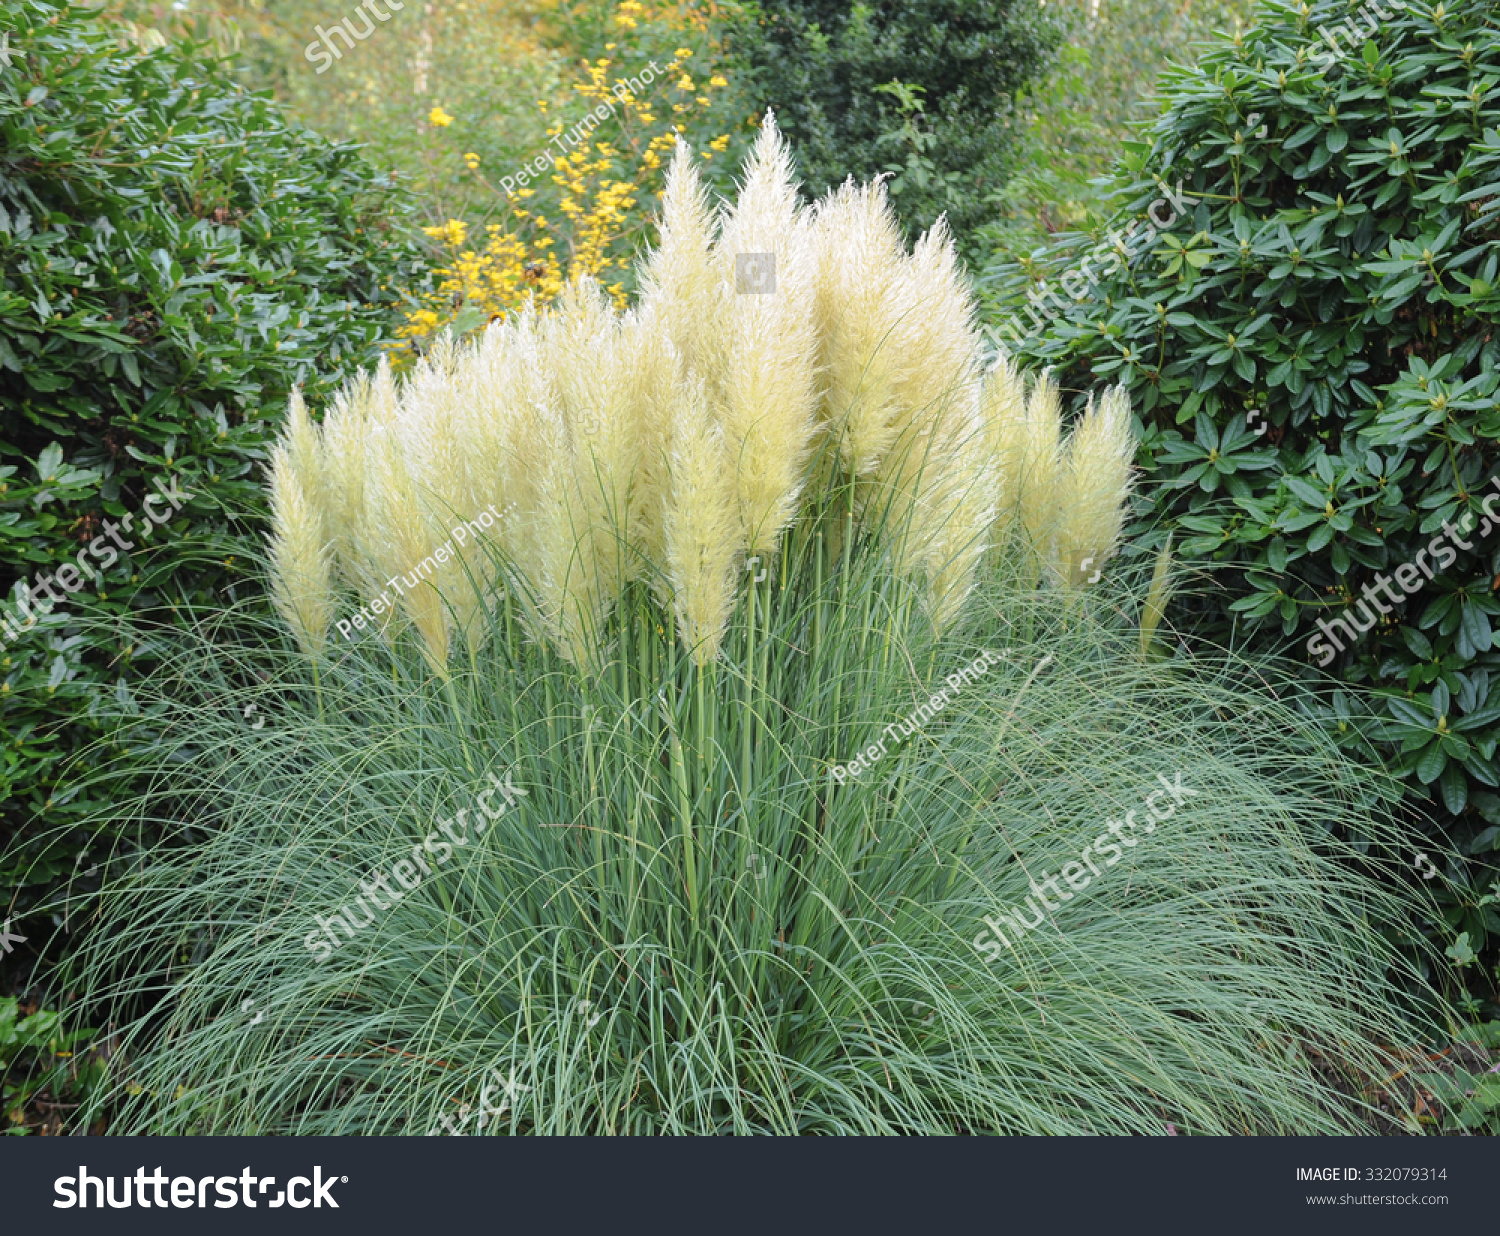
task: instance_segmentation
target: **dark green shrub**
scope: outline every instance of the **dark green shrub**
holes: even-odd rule
[[[89,1028],[65,1029],[62,1016],[56,1011],[41,1009],[9,997],[0,997],[0,1117],[0,1134],[25,1135],[35,1126],[40,1133],[56,1135],[65,1131],[64,1123],[73,1124],[72,1113],[83,1099],[102,1087],[108,1075],[108,1066],[98,1051],[86,1051],[83,1046],[95,1032]]]
[[[1003,183],[1015,139],[1008,108],[1017,91],[1041,72],[1060,36],[1035,6],[1015,0],[877,0],[868,4],[837,0],[766,0],[740,23],[732,45],[751,70],[750,92],[760,107],[772,107],[798,158],[804,189],[816,197],[851,175],[862,180],[890,169],[898,173],[890,186],[898,212],[913,233],[927,228],[944,210],[961,241],[995,213],[985,199]]]
[[[123,515],[142,518],[143,502],[159,479],[188,494],[178,510],[149,539],[117,534],[135,549],[87,559],[99,572],[32,627],[0,635],[0,712],[5,732],[0,769],[0,897],[16,921],[50,885],[87,874],[112,841],[59,831],[130,789],[82,790],[67,768],[68,760],[107,732],[99,708],[106,694],[125,701],[154,658],[150,647],[135,647],[124,618],[167,614],[181,600],[220,606],[242,581],[237,540],[262,502],[259,462],[291,387],[302,382],[313,395],[370,356],[400,282],[410,282],[410,249],[390,218],[392,188],[363,165],[353,147],[331,144],[286,120],[273,103],[238,88],[227,66],[195,46],[139,50],[83,10],[27,0],[6,0],[0,12],[12,62],[0,72],[0,546],[5,616],[17,615],[14,590],[71,563]],[[35,946],[40,922],[22,930]]]
[[[1368,689],[1327,720],[1353,748],[1369,739],[1457,840],[1437,888],[1450,881],[1449,927],[1494,945],[1500,916],[1480,903],[1481,862],[1500,836],[1500,701],[1491,697],[1500,662],[1493,632],[1500,537],[1482,505],[1500,468],[1496,324],[1500,317],[1500,9],[1477,0],[1444,5],[1412,0],[1369,28],[1352,2],[1320,0],[1308,7],[1268,2],[1244,37],[1221,41],[1194,69],[1163,78],[1164,111],[1145,141],[1128,147],[1115,179],[1121,205],[1115,235],[1134,219],[1133,259],[1057,290],[1056,275],[1075,266],[1094,238],[1074,237],[1051,253],[1049,280],[1032,292],[1051,321],[1042,332],[1022,326],[1024,355],[1057,366],[1068,387],[1096,389],[1101,379],[1125,383],[1145,421],[1141,460],[1154,482],[1155,511],[1176,525],[1181,553],[1217,567],[1218,590],[1199,614],[1211,636],[1280,644]],[[1180,181],[1193,204],[1158,237],[1144,218],[1147,204]],[[1367,631],[1348,639],[1331,620],[1352,618]],[[1363,598],[1385,588],[1373,614]],[[1354,29],[1322,39],[1347,19]]]

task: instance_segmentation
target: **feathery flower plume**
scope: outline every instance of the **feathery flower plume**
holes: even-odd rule
[[[877,482],[871,489],[895,538],[895,567],[904,573],[919,567],[930,577],[943,580],[943,598],[967,595],[969,574],[983,555],[994,514],[994,469],[988,459],[979,406],[978,337],[972,328],[973,304],[959,274],[951,236],[941,218],[899,264],[912,309],[892,333],[899,352],[912,360],[895,382],[891,424],[896,436],[877,470]],[[951,614],[954,602],[944,599],[939,608]]]
[[[969,401],[978,378],[979,334],[974,328],[975,304],[959,269],[956,249],[945,219],[941,217],[918,241],[911,255],[901,258],[898,266],[907,288],[910,310],[895,330],[903,353],[911,362],[895,381],[896,400],[903,430],[941,416],[949,403]]]
[[[670,477],[663,517],[667,557],[667,569],[680,636],[699,667],[716,657],[733,607],[737,577],[735,566],[742,547],[735,476],[722,430],[710,414],[704,381],[691,371],[676,385],[670,430]]]
[[[556,334],[530,309],[515,317],[515,357],[511,371],[516,414],[510,421],[509,451],[518,529],[514,537],[516,567],[528,586],[536,610],[526,610],[526,621],[534,637],[549,644],[577,666],[585,662],[587,640],[598,632],[601,598],[598,561],[585,502],[576,482],[575,460],[548,343]]]
[[[715,221],[687,143],[678,137],[663,192],[658,246],[645,258],[639,277],[643,303],[651,305],[686,366],[704,373],[712,367],[707,358],[717,345],[714,335],[718,319],[715,308],[719,298],[719,280],[711,258]]]
[[[666,602],[664,577],[659,573],[666,561],[666,542],[663,518],[670,477],[668,450],[674,391],[680,360],[657,313],[647,304],[627,313],[621,329],[621,350],[624,361],[625,406],[636,440],[636,465],[628,495],[626,576],[631,579],[649,576],[655,593]]]
[[[1131,423],[1129,398],[1122,387],[1111,388],[1096,405],[1091,397],[1086,413],[1071,434],[1064,455],[1062,489],[1066,496],[1057,515],[1049,570],[1063,587],[1076,588],[1086,584],[1116,548],[1123,528],[1125,503],[1128,497],[1135,444]]]
[[[927,581],[929,610],[936,631],[944,631],[957,617],[976,582],[976,576],[990,547],[1000,488],[999,466],[987,443],[975,389],[973,398],[950,409],[934,428],[927,454],[933,465],[930,475],[925,475],[908,526],[914,555]]]
[[[580,502],[581,533],[594,541],[589,553],[600,565],[605,598],[611,601],[618,596],[628,575],[629,488],[638,471],[640,438],[632,401],[636,394],[624,348],[628,340],[601,287],[590,277],[577,280],[564,292],[558,313],[545,324],[543,350],[551,365],[567,432],[573,486]]]
[[[285,433],[272,449],[270,495],[274,533],[270,537],[272,600],[304,650],[311,656],[321,653],[337,610],[333,584],[333,556],[319,493],[321,481],[318,433],[309,418],[299,390],[292,391]]]
[[[384,578],[379,596],[370,598],[371,611],[380,612],[385,588],[392,588],[399,595],[398,612],[414,627],[421,639],[424,655],[438,674],[446,677],[450,635],[448,610],[434,573],[438,565],[433,555],[442,542],[431,534],[403,455],[399,437],[390,425],[376,425],[372,433],[367,454],[370,471],[367,495],[368,551]]]
[[[774,556],[810,485],[842,474],[859,514],[885,531],[897,570],[925,581],[925,601],[939,630],[956,620],[989,547],[1023,530],[1028,551],[1061,586],[1076,587],[1118,544],[1132,456],[1128,402],[1114,391],[1092,406],[1062,449],[1060,391],[1045,375],[1029,391],[1008,358],[981,377],[973,301],[943,219],[906,254],[882,184],[846,184],[808,211],[799,206],[789,154],[768,112],[733,204],[712,211],[685,142],[678,142],[664,194],[660,243],[643,261],[639,305],[620,316],[592,278],[576,281],[547,316],[530,304],[468,346],[439,343],[398,387],[388,363],[351,383],[333,400],[320,435],[295,399],[272,477],[276,601],[306,648],[319,648],[331,621],[333,572],[367,599],[386,640],[404,623],[415,626],[428,660],[443,675],[456,623],[475,652],[487,624],[478,620],[503,569],[530,635],[581,668],[592,658],[611,609],[628,580],[645,578],[700,666],[718,655],[736,600],[741,555]],[[493,542],[450,544],[455,524],[504,507]],[[772,285],[741,288],[737,258],[772,254]],[[819,479],[810,482],[807,465],[823,433],[832,436]]]
[[[1010,491],[1016,493],[1021,525],[1027,534],[1031,551],[1039,556],[1056,530],[1056,523],[1064,495],[1060,493],[1062,463],[1061,442],[1061,402],[1058,387],[1049,374],[1045,373],[1035,380],[1028,399],[1019,437],[1016,472],[1008,477]]]
[[[980,400],[980,413],[987,453],[994,460],[998,485],[996,519],[991,532],[992,542],[997,546],[1003,545],[1018,516],[1019,478],[1023,467],[1026,411],[1025,380],[1010,358],[1002,354],[983,379]]]
[[[333,545],[337,576],[349,587],[364,593],[370,581],[357,556],[355,534],[364,516],[364,446],[367,436],[370,390],[369,374],[362,372],[336,394],[325,416],[320,437],[319,501]]]
[[[713,256],[719,275],[723,325],[717,336],[715,411],[725,433],[737,478],[740,515],[750,551],[765,557],[773,553],[781,532],[794,518],[816,427],[816,339],[812,315],[816,258],[811,229],[798,204],[789,153],[768,110],[751,155],[737,201],[727,214]],[[735,286],[741,255],[772,253],[774,287],[769,292],[752,292]]]
[[[911,286],[902,276],[900,237],[881,182],[856,187],[851,180],[816,206],[815,229],[818,257],[814,322],[820,343],[818,361],[824,380],[821,416],[837,436],[840,458],[856,479],[872,476],[899,433],[892,423],[897,385],[905,373],[908,359],[901,354],[898,330],[911,311]]]
[[[401,411],[397,436],[431,545],[444,548],[442,556],[434,553],[431,582],[450,611],[450,622],[464,634],[471,649],[476,651],[489,625],[479,620],[493,573],[490,558],[476,535],[453,536],[454,528],[487,505],[474,503],[478,486],[472,472],[474,456],[465,439],[461,400],[464,395],[459,354],[448,339],[441,339],[401,389]]]

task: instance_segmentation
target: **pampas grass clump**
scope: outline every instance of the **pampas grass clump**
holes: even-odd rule
[[[175,1133],[1163,1133],[1330,1133],[1363,1129],[1386,1045],[1410,1041],[1386,977],[1400,962],[1374,925],[1399,909],[1357,866],[1405,857],[1379,781],[1352,766],[1311,720],[1280,702],[1274,665],[1146,656],[1170,580],[1164,552],[1149,587],[1119,571],[1087,588],[1117,544],[1132,445],[1124,396],[1106,392],[1065,437],[1055,385],[1001,365],[980,373],[968,294],[941,226],[903,252],[880,186],[846,186],[809,210],[796,203],[780,138],[768,120],[735,205],[714,215],[679,147],[640,305],[619,316],[584,282],[549,316],[526,312],[464,349],[441,347],[399,385],[386,368],[347,387],[317,429],[297,402],[272,463],[274,597],[298,647],[267,631],[276,671],[247,693],[216,643],[179,647],[137,721],[170,756],[135,815],[190,821],[204,839],[111,880],[80,964],[91,1024],[117,1027],[113,1131]],[[1145,829],[1083,888],[1079,856],[1165,783],[1192,789],[1169,820]],[[336,613],[362,600],[360,639]]]

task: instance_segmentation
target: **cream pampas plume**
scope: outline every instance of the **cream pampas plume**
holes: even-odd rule
[[[619,316],[592,279],[580,279],[547,311],[530,304],[468,346],[439,343],[399,385],[386,362],[336,396],[320,435],[297,400],[276,453],[272,487],[276,602],[306,648],[320,648],[332,616],[333,573],[363,596],[388,641],[412,625],[431,664],[444,675],[455,621],[477,654],[484,607],[502,581],[532,636],[581,668],[595,656],[612,609],[629,580],[646,579],[700,666],[718,655],[740,590],[742,555],[767,558],[825,482],[850,496],[856,515],[884,530],[897,570],[926,584],[926,603],[939,630],[957,619],[990,543],[1019,537],[1062,586],[1075,587],[1117,546],[1132,450],[1125,397],[1113,391],[1085,416],[1063,452],[1059,389],[1045,376],[1029,391],[1008,359],[980,378],[973,301],[943,220],[906,254],[882,184],[845,185],[808,212],[799,205],[787,148],[768,113],[732,206],[712,211],[687,146],[679,140],[664,189],[660,242],[641,266],[639,305]],[[472,525],[488,509],[501,515],[490,545],[454,535],[460,519]],[[816,479],[806,473],[823,435],[831,435]],[[745,262],[760,276],[747,287]]]
[[[1061,488],[1066,496],[1058,512],[1049,570],[1064,587],[1080,587],[1090,581],[1116,548],[1123,527],[1135,442],[1132,430],[1129,399],[1122,387],[1109,390],[1097,404],[1091,399],[1088,410],[1071,435],[1064,455]]]
[[[320,474],[319,497],[334,549],[337,574],[343,583],[359,592],[366,592],[367,574],[357,557],[356,532],[364,518],[364,445],[368,436],[370,393],[369,374],[363,372],[336,394],[325,416],[320,437]]]
[[[378,374],[375,385],[377,413],[365,447],[365,516],[359,538],[359,550],[374,569],[376,589],[365,597],[372,612],[390,615],[381,631],[390,639],[398,614],[417,629],[427,661],[445,678],[450,636],[447,607],[434,574],[439,564],[433,556],[442,539],[434,538],[418,497],[405,454],[394,414],[388,419],[379,413],[382,383]]]
[[[641,436],[634,402],[638,394],[631,365],[624,348],[635,341],[623,329],[602,290],[592,278],[584,277],[565,290],[557,315],[545,324],[543,350],[549,361],[567,432],[573,486],[579,499],[580,533],[594,541],[589,552],[598,563],[605,600],[614,601],[623,587],[630,570],[628,547],[629,491],[638,471]]]
[[[1042,374],[1033,384],[1020,427],[1013,459],[1015,471],[1006,475],[1007,489],[1016,495],[1020,522],[1028,537],[1031,551],[1039,555],[1057,531],[1056,524],[1064,496],[1060,491],[1062,463],[1061,443],[1061,404],[1059,390],[1049,374]]]
[[[990,535],[996,546],[1004,544],[1019,515],[1019,483],[1025,455],[1026,393],[1024,378],[1009,357],[1002,354],[984,377],[981,388],[980,415],[988,454],[994,462],[998,474],[996,519]]]
[[[648,304],[627,313],[621,329],[621,351],[624,363],[625,408],[633,426],[636,445],[635,466],[628,493],[626,576],[631,579],[648,577],[660,600],[667,601],[663,576],[658,573],[667,556],[663,518],[670,477],[668,453],[670,428],[679,360],[662,322]]]
[[[957,617],[972,590],[990,544],[1001,483],[998,464],[987,443],[980,416],[976,390],[973,399],[958,403],[936,424],[927,453],[934,466],[924,477],[909,525],[914,554],[927,581],[929,610],[936,631],[944,631]]]
[[[911,361],[894,381],[898,413],[903,419],[902,429],[941,417],[949,405],[972,400],[979,377],[978,364],[980,337],[974,328],[975,304],[959,267],[956,249],[945,219],[941,217],[918,241],[912,254],[898,263],[910,308],[894,332],[897,345]]]
[[[591,527],[588,503],[578,486],[576,463],[552,355],[558,328],[529,311],[515,317],[515,354],[511,370],[515,411],[510,424],[509,447],[518,509],[515,561],[537,605],[526,613],[534,637],[548,642],[574,665],[582,665],[602,622],[602,594],[597,546]]]
[[[814,321],[820,344],[819,363],[823,376],[822,416],[837,437],[840,458],[856,479],[872,476],[900,432],[892,422],[897,386],[906,372],[909,359],[901,354],[899,329],[911,310],[911,286],[903,277],[900,236],[881,183],[857,186],[850,181],[816,207],[815,234],[818,257]]]
[[[781,533],[794,518],[815,431],[817,391],[815,383],[816,335],[812,316],[817,256],[810,225],[799,207],[789,154],[769,110],[753,149],[738,198],[725,220],[713,255],[719,278],[721,328],[714,334],[716,387],[713,392],[714,410],[724,430],[737,480],[740,515],[749,550],[765,558],[773,554]],[[770,254],[769,269],[759,271],[769,288],[744,287],[745,265],[765,263]]]
[[[676,384],[670,434],[670,474],[663,516],[668,572],[679,633],[697,665],[705,665],[717,655],[734,603],[737,578],[736,565],[742,546],[735,476],[722,430],[710,414],[704,382],[695,373],[689,373]]]
[[[321,482],[318,434],[308,415],[299,390],[291,394],[286,430],[271,452],[270,500],[274,532],[270,539],[272,598],[302,648],[311,656],[321,653],[337,609],[333,586],[333,555],[320,495]]]
[[[476,534],[458,530],[468,517],[485,509],[475,502],[477,487],[470,471],[475,458],[465,438],[461,402],[464,392],[457,352],[444,338],[403,387],[397,435],[432,550],[431,584],[450,610],[450,620],[476,652],[489,625],[480,620],[492,572],[490,560]]]
[[[946,614],[954,611],[950,598],[967,595],[970,574],[982,556],[994,517],[995,473],[980,419],[977,334],[972,329],[973,305],[958,270],[956,253],[945,224],[941,219],[898,264],[910,309],[892,332],[892,342],[909,363],[895,379],[889,425],[896,432],[888,452],[881,461],[871,492],[897,540],[894,547],[897,570],[905,572],[918,568],[942,585],[938,605]]]
[[[710,255],[716,224],[687,143],[678,138],[668,171],[663,193],[658,246],[647,256],[640,273],[643,303],[651,307],[686,366],[703,372],[709,369],[705,357],[715,349],[713,336],[718,320],[719,279]]]
[[[389,594],[391,574],[405,569],[406,561],[394,548],[387,524],[396,483],[392,471],[392,465],[408,490],[401,450],[391,440],[396,431],[399,407],[394,379],[387,360],[382,360],[371,380],[365,381],[361,374],[359,416],[348,428],[359,433],[348,445],[358,463],[349,467],[345,476],[357,471],[357,485],[350,484],[345,496],[352,500],[357,489],[359,505],[352,524],[345,531],[346,539],[339,547],[345,575],[354,585],[367,606]],[[383,608],[376,630],[389,643],[408,621],[394,601]]]
[[[530,532],[535,544],[531,580],[539,606],[542,629],[558,653],[579,669],[585,666],[602,630],[608,602],[595,534],[589,519],[590,504],[580,491],[572,460],[559,435],[559,448],[543,464],[539,492],[544,504],[536,511]]]
[[[507,321],[490,323],[456,369],[455,434],[463,444],[468,458],[465,473],[469,484],[468,511],[483,511],[492,505],[501,510],[514,498],[507,487],[512,464],[509,453],[511,420],[514,415],[512,372],[515,332]]]

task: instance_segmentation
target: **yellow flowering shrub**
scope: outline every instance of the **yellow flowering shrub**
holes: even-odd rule
[[[536,99],[537,114],[547,120],[545,147],[504,167],[487,166],[464,131],[452,155],[487,192],[499,219],[471,228],[458,217],[424,228],[438,255],[433,289],[416,297],[400,331],[407,355],[443,328],[460,334],[513,312],[532,297],[545,306],[582,274],[596,278],[622,308],[633,288],[632,258],[646,244],[667,161],[680,134],[707,163],[728,151],[732,140],[751,132],[750,117],[735,114],[729,79],[717,69],[723,55],[712,5],[618,0],[607,15],[602,56],[580,60],[564,101]],[[437,105],[427,119],[435,140],[441,142],[455,119]],[[550,167],[524,175],[518,169],[545,164],[550,155]],[[690,60],[699,70],[700,85],[687,70]],[[592,109],[575,117],[578,102]]]

